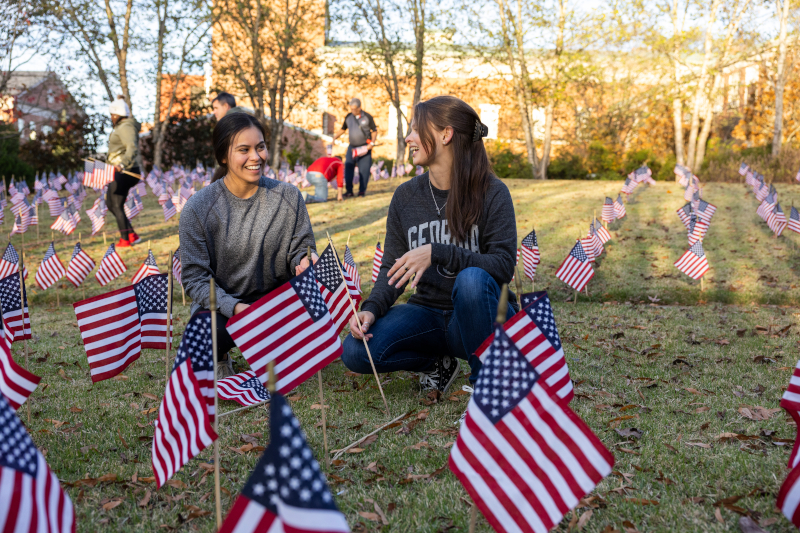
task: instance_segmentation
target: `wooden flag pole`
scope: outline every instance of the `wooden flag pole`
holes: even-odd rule
[[[40,226],[38,218],[38,205],[34,203],[34,207],[35,213],[37,220],[37,241],[39,241],[40,237],[40,231],[39,226]]]
[[[346,247],[349,247],[349,242],[351,237],[351,233],[348,233],[348,237],[346,243]]]
[[[325,461],[326,468],[330,468],[330,459],[328,449],[326,418],[326,408],[323,389],[322,368],[317,372],[319,387],[319,392],[321,416]],[[307,246],[307,256],[310,265],[312,260],[311,247]],[[349,290],[348,289],[345,281],[345,290]]]
[[[18,269],[19,273],[20,283],[21,315],[23,344],[25,355],[25,366],[26,370],[30,370],[29,361],[29,353],[27,345],[27,341],[25,338],[25,304],[24,281],[23,270],[24,272],[24,253],[21,249]],[[27,415],[27,423],[30,424],[30,401],[26,401]]]
[[[83,282],[82,281],[81,286],[83,294],[83,298],[84,300],[86,299],[86,295],[85,286]],[[79,243],[80,243],[82,239],[82,235],[80,232],[79,234]]]
[[[107,244],[106,239],[106,233],[107,232],[103,231],[103,241],[105,246]]]
[[[363,327],[353,300],[350,294],[349,289],[346,285],[346,277],[339,260],[335,246],[328,232],[326,231],[327,236],[336,260],[336,264],[345,283],[345,291],[348,296],[351,307],[360,330]],[[377,372],[374,363],[367,341],[366,337],[361,337],[368,355],[369,360],[381,395],[385,406],[387,416],[391,417],[391,416],[387,401]]]
[[[165,358],[166,360],[165,365],[167,382],[169,381],[170,367],[170,347],[171,341],[172,319],[171,313],[172,311],[172,304],[173,286],[172,273],[171,269],[168,269],[167,307],[167,322],[166,341]],[[172,250],[169,253],[169,262],[171,265],[172,259]],[[216,417],[216,410],[215,412],[215,419]]]
[[[218,408],[217,379],[217,354],[218,356],[217,339],[216,294],[214,277],[210,278],[210,293],[209,298],[211,317],[212,350],[213,366],[214,406],[214,421],[213,428],[216,435],[218,435],[218,418],[217,414]],[[221,526],[222,522],[221,501],[219,453],[219,436],[214,442],[214,469],[216,521],[218,530]]]
[[[700,279],[701,282],[700,287],[700,291],[703,292],[704,290],[704,277],[703,275]]]
[[[478,510],[477,506],[473,501],[470,514],[469,533],[475,533],[477,520]]]

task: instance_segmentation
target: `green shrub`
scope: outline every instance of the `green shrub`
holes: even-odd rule
[[[547,171],[547,175],[549,179],[566,179],[570,180],[579,179],[586,179],[588,174],[582,160],[578,155],[571,153],[564,153],[559,155],[551,161]]]
[[[665,160],[658,171],[657,173],[655,169],[653,169],[653,178],[657,181],[667,181],[674,180],[675,175],[674,172],[674,168],[676,164],[676,160],[675,156],[671,154]]]
[[[589,171],[599,179],[610,179],[606,177],[609,173],[615,173],[616,177],[611,179],[620,179],[619,166],[616,155],[612,150],[607,147],[600,141],[593,141],[589,144],[588,151],[588,156],[586,162]]]
[[[9,179],[13,174],[18,180],[21,176],[32,182],[35,175],[35,171],[33,167],[20,158],[20,137],[15,124],[0,124],[0,176],[7,176]]]
[[[486,143],[487,152],[492,169],[496,176],[502,179],[533,179],[532,166],[528,163],[526,154],[512,151],[509,145],[498,141]]]

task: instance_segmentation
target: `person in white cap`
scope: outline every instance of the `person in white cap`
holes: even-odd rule
[[[124,206],[129,190],[137,184],[140,179],[122,172],[126,171],[136,174],[140,174],[140,170],[137,164],[139,133],[141,126],[131,115],[130,109],[121,96],[112,102],[109,108],[113,129],[108,142],[108,152],[107,163],[115,167],[114,181],[108,185],[106,200],[108,208],[116,218],[121,237],[116,247],[127,247],[137,243],[141,240],[134,230],[124,211]]]

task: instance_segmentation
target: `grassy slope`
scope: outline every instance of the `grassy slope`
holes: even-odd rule
[[[742,405],[776,407],[795,363],[798,338],[791,329],[787,337],[754,335],[757,324],[775,331],[796,321],[792,308],[709,305],[691,307],[638,305],[649,294],[669,303],[698,301],[796,303],[795,245],[769,239],[768,230],[754,214],[755,202],[739,185],[709,184],[706,197],[719,208],[705,245],[712,267],[703,295],[686,277],[660,277],[677,273],[671,265],[685,248],[685,236],[673,211],[683,203],[677,189],[665,183],[636,193],[628,207],[628,218],[619,224],[590,288],[592,298],[634,302],[617,304],[587,303],[584,295],[577,306],[561,302],[571,295],[551,275],[604,196],[617,191],[619,183],[510,182],[517,207],[520,236],[535,223],[543,256],[538,287],[550,287],[578,398],[571,405],[616,455],[616,472],[597,488],[603,499],[583,530],[602,531],[610,523],[620,530],[627,519],[642,531],[736,531],[736,513],[722,508],[723,525],[714,516],[713,502],[726,497],[750,494],[735,505],[760,514],[760,520],[777,519],[770,531],[791,531],[791,525],[774,510],[774,497],[784,476],[789,449],[773,442],[773,438],[792,439],[795,431],[780,412],[767,421],[752,422],[736,412]],[[124,373],[127,378],[92,385],[72,310],[67,304],[83,296],[80,290],[62,288],[59,308],[53,291],[30,290],[35,341],[30,344],[31,369],[44,379],[31,400],[31,434],[62,482],[116,473],[118,482],[69,488],[78,509],[79,530],[157,531],[161,525],[212,532],[213,516],[191,517],[213,510],[212,477],[203,478],[202,464],[212,457],[209,449],[175,476],[187,486],[154,491],[153,485],[131,478],[150,476],[149,422],[157,415],[142,412],[159,404],[141,394],[163,395],[164,353],[149,350]],[[388,515],[387,531],[443,531],[451,524],[466,531],[468,510],[463,489],[447,470],[430,480],[399,483],[410,475],[430,474],[445,465],[457,418],[467,403],[462,395],[429,407],[429,416],[405,434],[387,430],[361,453],[349,455],[329,472],[338,503],[356,530],[375,531],[381,526],[357,513],[374,513],[376,504]],[[351,246],[367,281],[372,249],[384,222],[393,184],[383,183],[365,200],[314,206],[310,210],[320,246],[328,229],[341,248],[351,231]],[[380,397],[369,377],[348,376],[340,363],[325,369],[331,448],[340,448],[384,421]],[[244,444],[240,435],[257,433],[257,443],[266,444],[267,412],[257,408],[222,420],[223,487],[235,496],[257,460],[257,453],[232,451]],[[152,195],[145,197],[150,213],[133,221],[164,266],[167,250],[177,245],[175,223],[160,224]],[[315,451],[322,451],[316,381],[303,384],[293,404]],[[426,408],[410,374],[398,373],[385,377],[385,388],[394,414]],[[130,275],[113,286],[123,287],[146,255],[146,246],[123,251]],[[724,444],[714,437],[724,432],[758,436],[763,429],[777,431],[772,437]],[[644,433],[639,440],[621,437],[609,426],[619,423],[618,429],[636,427]],[[91,255],[98,260],[105,248],[101,237],[84,240]],[[25,247],[32,263],[41,259],[47,243]],[[177,306],[177,332],[188,318],[188,307]],[[624,498],[658,500],[658,507],[638,505]],[[71,250],[62,237],[59,252],[66,263]],[[753,358],[766,355],[777,362],[758,365]],[[86,295],[106,292],[92,281]],[[20,343],[12,349],[17,360],[25,360]],[[711,449],[688,445],[687,441],[711,444]],[[703,503],[687,502],[687,498],[705,498]],[[149,503],[138,505],[150,490]],[[611,422],[620,415],[637,417]],[[223,401],[222,411],[236,407]],[[642,356],[642,349],[661,344]],[[483,520],[478,530],[490,531]],[[233,501],[224,495],[224,508]]]

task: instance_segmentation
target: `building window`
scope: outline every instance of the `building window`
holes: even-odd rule
[[[479,104],[481,122],[487,126],[488,130],[487,139],[497,139],[498,135],[499,115],[501,106],[493,104]]]
[[[21,119],[19,119],[18,122],[18,129],[21,134],[25,129],[25,120]]]
[[[50,105],[51,104],[55,102],[55,98],[52,92],[50,91],[48,91],[47,96],[47,101]]]

